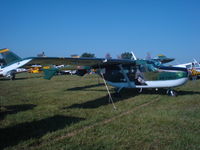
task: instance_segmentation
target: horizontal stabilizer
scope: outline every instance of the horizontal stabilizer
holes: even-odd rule
[[[158,60],[162,63],[166,63],[176,60],[173,58],[169,58],[164,55],[158,55],[157,58],[153,58]]]
[[[44,79],[50,80],[56,73],[56,72],[59,70],[55,68],[51,68],[49,69],[43,69],[44,73]]]

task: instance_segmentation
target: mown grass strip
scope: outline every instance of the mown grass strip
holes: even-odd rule
[[[138,106],[137,106],[130,110],[124,112],[118,115],[104,120],[93,124],[91,125],[89,125],[79,129],[77,129],[66,134],[55,138],[54,137],[53,142],[58,142],[65,139],[70,138],[79,134],[88,130],[96,127],[99,126],[105,125],[113,121],[122,117],[130,114],[134,112],[135,111],[139,110],[139,109],[150,105],[160,100],[158,99],[160,98],[157,98],[149,102],[147,102]],[[32,145],[32,146],[28,148],[32,149],[41,148],[42,146],[46,146],[50,144],[51,144],[53,143],[46,142],[42,142],[42,143],[38,145],[38,142],[36,147],[36,145]]]

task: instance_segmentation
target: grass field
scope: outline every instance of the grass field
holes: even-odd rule
[[[161,91],[156,92],[152,90],[145,91],[140,95],[134,90],[123,90],[120,97],[113,97],[114,103],[117,109],[113,109],[113,104],[108,102],[108,95],[101,79],[99,84],[97,75],[87,75],[83,77],[73,76],[55,76],[51,81],[42,79],[41,75],[20,74],[15,81],[0,79],[0,100],[1,104],[0,127],[0,149],[49,149],[86,150],[90,149],[95,150],[99,149],[110,150],[122,150],[126,149],[141,150],[145,149],[160,150],[200,150],[200,80],[196,81],[189,81],[186,85],[176,88],[179,97],[172,97],[165,95],[165,92]],[[114,93],[114,89],[110,87],[111,93]]]

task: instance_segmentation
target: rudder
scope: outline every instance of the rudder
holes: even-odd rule
[[[0,49],[0,54],[1,52],[2,57],[6,64],[8,64],[19,61],[22,59],[14,53],[9,50],[10,49],[5,48],[4,49]]]

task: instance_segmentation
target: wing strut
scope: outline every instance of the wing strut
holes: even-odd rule
[[[116,109],[116,107],[114,103],[111,95],[108,87],[105,79],[100,67],[99,66],[100,72],[100,73],[104,82],[106,88],[109,96],[109,102],[111,102],[113,106],[114,109]]]

